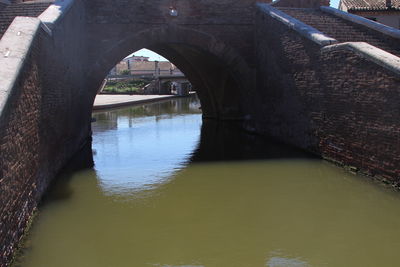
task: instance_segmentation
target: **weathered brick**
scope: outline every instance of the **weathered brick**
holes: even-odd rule
[[[394,184],[400,183],[400,125],[398,124],[400,111],[399,102],[400,76],[350,51],[334,51],[322,54],[319,46],[268,16],[257,14],[256,33],[258,68],[258,80],[257,89],[260,109],[253,115],[256,119],[256,129],[279,139],[345,165],[353,166],[367,174],[387,178]]]

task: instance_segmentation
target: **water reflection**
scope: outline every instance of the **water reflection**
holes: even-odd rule
[[[290,259],[278,257],[273,257],[269,259],[266,266],[271,267],[305,267],[309,266],[307,263],[297,259]]]
[[[307,262],[300,258],[289,258],[288,255],[290,253],[284,253],[281,251],[272,251],[268,257],[266,264],[267,267],[310,267],[310,266]]]
[[[95,156],[96,170],[101,188],[108,194],[130,194],[142,190],[149,190],[158,184],[166,182],[176,170],[183,168],[198,143],[201,124],[201,113],[199,109],[200,103],[196,97],[168,101],[160,103],[113,110],[106,112],[95,113],[96,122],[92,124],[94,138],[93,143],[93,149],[103,151]]]

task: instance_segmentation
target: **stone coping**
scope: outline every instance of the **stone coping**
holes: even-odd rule
[[[271,2],[269,3],[271,6],[275,6],[279,5],[280,2],[282,2],[282,0],[271,0]]]
[[[275,8],[268,4],[262,3],[256,3],[257,7],[262,11],[277,20],[281,22],[289,28],[294,30],[304,37],[314,42],[321,46],[325,46],[334,44],[338,42],[337,40],[328,36],[314,28],[298,20]]]
[[[57,0],[51,5],[38,17],[42,22],[49,30],[53,29],[56,22],[64,17],[67,12],[71,7],[74,2],[74,0]]]
[[[3,110],[12,91],[20,75],[28,55],[32,47],[32,44],[35,37],[40,29],[41,22],[38,18],[28,17],[16,17],[0,40],[0,66],[2,66],[0,69],[0,117],[3,113]]]
[[[51,30],[56,22],[63,17],[72,5],[74,0],[57,0],[54,4],[50,5],[38,18],[30,17],[16,17],[11,24],[0,40],[0,66],[4,66],[0,70],[0,118],[3,113],[4,108],[15,84],[20,75],[28,55],[32,47],[33,41],[39,30],[42,29],[46,32],[51,35]]]
[[[397,39],[400,39],[400,30],[381,24],[365,18],[360,16],[354,15],[331,7],[321,6],[320,9],[323,12],[328,13],[341,18],[348,21],[361,25],[390,36]]]
[[[344,50],[348,50],[353,52],[361,56],[366,59],[375,63],[390,71],[394,72],[395,74],[400,76],[400,58],[393,55],[383,50],[364,42],[344,42],[346,43],[335,44],[323,47],[321,50],[322,53],[325,53],[333,51]]]

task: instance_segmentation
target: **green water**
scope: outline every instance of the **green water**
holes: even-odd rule
[[[121,109],[93,114],[97,121],[93,125],[93,159],[96,166],[63,174],[47,196],[28,238],[23,253],[15,266],[30,267],[114,267],[142,266],[171,267],[206,267],[357,266],[399,266],[398,252],[400,247],[400,201],[399,194],[372,183],[366,179],[352,175],[335,166],[282,145],[237,132],[231,127],[222,126],[211,122],[202,124],[197,101],[193,99],[182,99],[157,104]]]

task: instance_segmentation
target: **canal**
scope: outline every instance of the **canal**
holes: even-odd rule
[[[182,98],[159,103],[105,111],[94,114],[92,149],[86,148],[53,184],[41,207],[14,266],[27,267],[146,267],[238,267],[373,266],[398,266],[398,250],[400,246],[400,200],[399,193],[375,184],[369,180],[349,173],[329,163],[287,146],[239,131],[235,126],[208,121],[202,122],[198,99]]]

